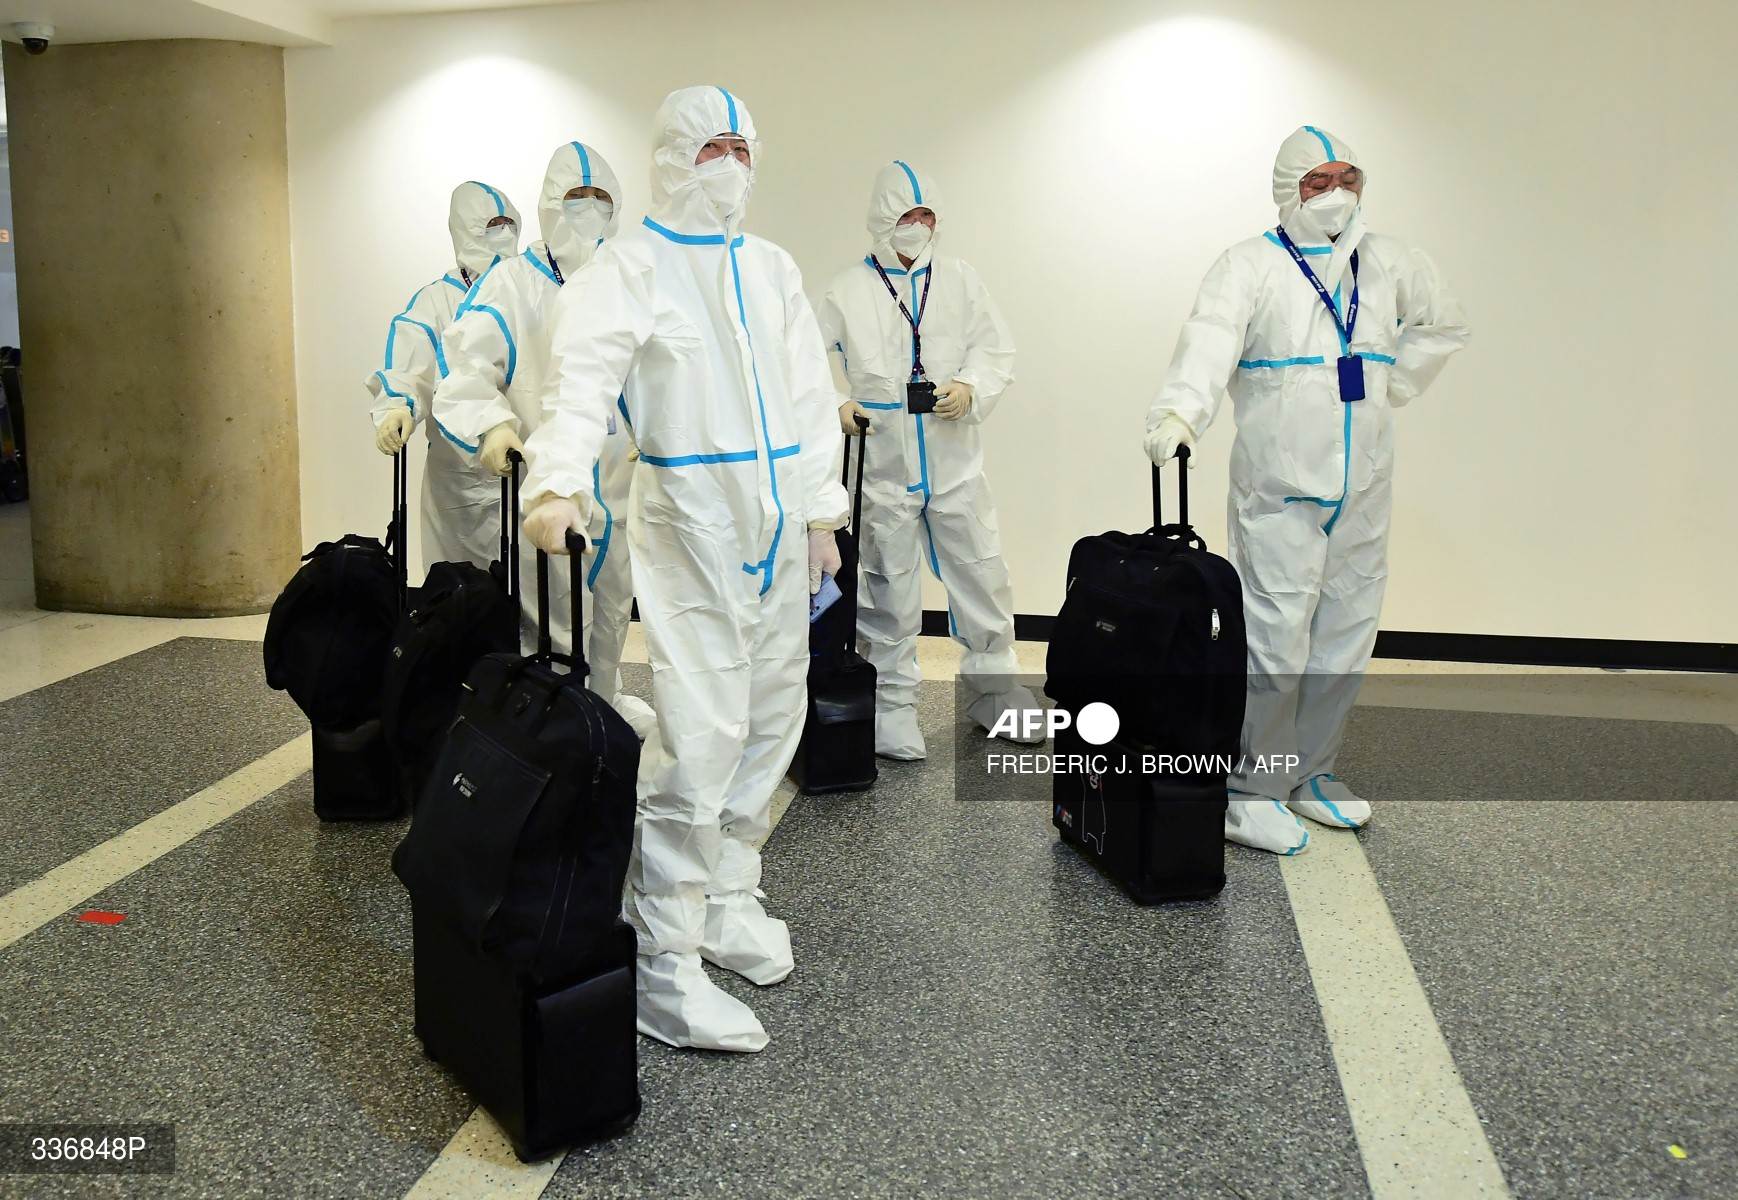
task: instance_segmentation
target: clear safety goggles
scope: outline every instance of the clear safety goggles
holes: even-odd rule
[[[721,133],[705,138],[690,139],[673,148],[684,164],[699,165],[704,151],[707,161],[731,154],[752,171],[761,165],[763,149],[761,140],[728,133]]]
[[[1348,167],[1339,171],[1312,170],[1299,181],[1300,195],[1306,199],[1338,187],[1354,190],[1360,189],[1364,182],[1364,174],[1360,168]]]

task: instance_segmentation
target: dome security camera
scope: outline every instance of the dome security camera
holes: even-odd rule
[[[17,22],[11,28],[21,41],[27,53],[34,55],[44,54],[52,41],[56,28],[51,24],[43,22]]]

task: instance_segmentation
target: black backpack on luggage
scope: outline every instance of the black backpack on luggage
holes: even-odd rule
[[[1215,895],[1223,886],[1223,835],[1227,773],[1238,758],[1246,689],[1246,642],[1240,579],[1228,561],[1210,553],[1187,520],[1187,446],[1179,449],[1180,523],[1163,522],[1158,467],[1153,467],[1154,528],[1142,534],[1111,532],[1077,541],[1070,556],[1067,591],[1048,646],[1046,694],[1076,717],[1090,703],[1110,704],[1121,722],[1117,737],[1103,746],[1088,745],[1072,727],[1058,735],[1055,753],[1100,756],[1099,769],[1055,774],[1053,820],[1063,836],[1106,869],[1141,903]],[[1158,769],[1144,769],[1149,755]]]
[[[416,808],[410,832],[394,853],[392,866],[410,894],[413,911],[415,1030],[429,1056],[445,1065],[503,1127],[521,1158],[528,1161],[623,1129],[638,1116],[634,933],[620,920],[623,887],[633,840],[640,745],[628,723],[606,702],[585,688],[586,664],[577,644],[571,656],[553,653],[548,633],[548,556],[538,553],[539,651],[531,656],[490,654],[474,666]],[[581,591],[573,589],[575,638],[581,636]],[[575,562],[584,550],[584,538],[568,535]]]
[[[419,795],[442,739],[457,713],[462,687],[472,667],[487,654],[516,652],[519,644],[518,553],[518,452],[511,452],[512,476],[502,480],[502,524],[499,560],[486,570],[466,561],[433,563],[423,585],[411,594],[406,611],[397,624],[386,660],[382,693],[382,723],[408,801]]]
[[[393,513],[385,541],[354,534],[315,546],[272,606],[263,643],[266,678],[271,688],[287,691],[312,722],[314,800],[317,816],[327,821],[392,819],[403,812],[395,768],[385,742],[381,720],[382,680],[393,630],[404,605],[407,470],[404,450],[393,456]]]
[[[816,794],[867,790],[879,776],[873,749],[877,672],[856,650],[859,546],[866,425],[859,419],[857,466],[850,529],[835,532],[842,565],[836,577],[842,595],[810,625],[810,661],[804,731],[791,767],[791,776],[805,793]],[[846,439],[841,484],[850,478],[851,440]]]

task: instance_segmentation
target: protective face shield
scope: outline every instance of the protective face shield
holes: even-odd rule
[[[897,225],[890,236],[890,245],[895,252],[906,258],[915,260],[930,243],[933,232],[924,224],[920,222]]]
[[[1302,203],[1301,212],[1326,238],[1336,238],[1344,232],[1359,204],[1359,196],[1345,188],[1335,188]]]
[[[876,258],[891,264],[899,252],[914,260],[927,252],[932,254],[944,218],[934,181],[924,172],[901,160],[895,160],[878,171],[872,184],[866,224]],[[900,226],[899,220],[914,208],[926,208],[935,214],[936,227],[932,230],[919,223]]]
[[[604,236],[614,214],[614,205],[596,197],[564,198],[562,205],[564,221],[580,240],[595,242]]]
[[[511,257],[519,252],[519,232],[516,224],[508,223],[485,228],[482,238],[483,244],[497,256],[503,258]]]
[[[469,180],[454,189],[449,206],[449,228],[457,264],[474,275],[482,274],[502,253],[511,254],[517,251],[518,211],[500,190],[484,183]],[[509,217],[513,224],[514,241],[505,253],[494,248],[500,237],[489,228],[489,222],[499,216]]]
[[[611,236],[616,231],[623,194],[618,179],[603,156],[587,144],[575,141],[558,146],[550,158],[539,197],[538,215],[541,234],[566,278],[579,269],[595,255],[599,239]],[[566,199],[567,193],[579,187],[594,187],[608,194],[610,202],[594,197]]]
[[[685,234],[715,233],[742,221],[763,150],[751,116],[741,101],[724,88],[699,86],[680,89],[666,97],[655,119],[657,142],[653,155],[651,219],[668,230]],[[746,145],[750,160],[746,168],[731,154],[698,165],[695,160],[708,141],[719,137],[739,139]]]

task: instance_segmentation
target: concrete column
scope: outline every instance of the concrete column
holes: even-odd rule
[[[264,612],[296,566],[300,543],[284,82],[280,47],[185,40],[55,46],[41,58],[4,45],[25,401],[30,431],[33,550],[38,604],[43,608],[161,616],[212,616]]]

